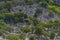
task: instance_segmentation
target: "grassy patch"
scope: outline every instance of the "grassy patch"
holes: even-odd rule
[[[58,6],[52,5],[48,5],[47,7],[52,10],[58,13],[59,15],[60,13],[60,7]]]

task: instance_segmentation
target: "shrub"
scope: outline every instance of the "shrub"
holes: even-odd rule
[[[6,3],[4,2],[0,2],[0,10],[1,10],[5,7]]]
[[[24,34],[25,33],[31,32],[31,28],[29,27],[22,27],[21,30]]]
[[[15,35],[8,35],[7,38],[7,40],[19,40],[19,36]]]
[[[1,18],[0,19],[2,19],[6,22],[12,22],[16,23],[19,22],[23,22],[23,20],[27,18],[27,15],[22,12],[18,12],[16,13],[2,13],[0,16]],[[2,15],[2,16],[1,17],[1,15]]]
[[[29,38],[29,40],[34,40],[34,36],[32,34]]]
[[[25,0],[25,4],[26,3],[30,5],[34,4],[34,0]]]
[[[42,12],[42,9],[38,8],[37,8],[35,13],[34,16],[35,17],[39,16]]]
[[[53,31],[50,35],[50,39],[54,39],[55,37],[55,33]]]
[[[6,7],[10,13],[10,9],[12,8],[12,2],[11,1],[7,1],[6,3]]]
[[[48,17],[54,17],[54,15],[52,11],[49,11],[48,15],[50,16]]]
[[[53,5],[49,5],[46,7],[58,13],[59,14],[60,14],[60,10],[59,12],[60,8],[60,7]]]

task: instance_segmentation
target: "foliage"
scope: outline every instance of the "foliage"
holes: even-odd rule
[[[34,40],[34,36],[32,34],[29,38],[29,40]]]
[[[9,25],[4,22],[5,21],[0,20],[0,34],[2,37],[3,33],[7,32],[5,31],[10,32],[11,28],[12,29]]]
[[[60,8],[60,7],[53,5],[48,5],[47,7],[52,10],[58,13],[59,14],[60,14],[60,10],[59,12]]]
[[[19,22],[23,22],[23,20],[27,18],[27,15],[22,12],[19,12],[15,13],[3,13],[0,15],[0,19],[2,19],[6,22],[7,21],[8,22],[12,22],[16,23]]]
[[[49,11],[48,15],[50,16],[48,17],[54,17],[54,15],[52,11]]]
[[[15,35],[8,35],[7,38],[7,40],[19,40],[19,36]]]
[[[29,5],[34,4],[34,0],[28,0],[28,4],[31,4]]]
[[[25,33],[31,32],[31,28],[29,27],[22,27],[21,30],[24,34]]]
[[[26,38],[24,33],[20,32],[22,33],[19,35],[20,40],[25,40],[25,38]]]
[[[44,31],[44,28],[39,26],[38,25],[35,29],[35,34],[38,36],[43,35]]]
[[[10,25],[8,25],[8,22],[9,24],[14,23],[14,24],[17,24],[19,27],[16,28],[18,29],[19,32],[21,33],[19,35],[9,35],[7,34],[8,36],[7,36],[7,40],[19,40],[20,39],[20,40],[25,40],[26,37],[26,33],[28,33],[29,34],[29,32],[34,35],[30,35],[28,36],[29,37],[29,40],[34,40],[34,37],[37,37],[37,36],[40,37],[41,36],[44,35],[44,36],[47,36],[50,37],[50,39],[54,39],[55,35],[56,32],[58,35],[60,35],[60,31],[55,28],[60,27],[60,20],[56,20],[56,21],[50,21],[45,23],[41,22],[40,20],[37,20],[36,16],[37,17],[41,15],[42,12],[42,9],[45,9],[46,8],[50,9],[51,11],[48,11],[48,15],[49,17],[54,17],[54,13],[52,12],[52,10],[57,13],[60,14],[60,6],[57,6],[57,5],[56,6],[53,0],[19,0],[17,1],[17,0],[4,0],[4,1],[0,2],[0,36],[3,36],[6,32],[10,32],[11,31],[11,29],[14,29]],[[30,7],[31,6],[31,7],[34,7],[34,5],[33,4],[38,4],[39,5],[39,8],[38,8],[35,10],[35,13],[33,17],[29,16],[23,12],[11,12],[11,9],[17,5],[19,5],[20,6],[22,4],[24,6],[25,5],[25,6],[28,5]],[[18,23],[22,23],[23,24],[25,23],[25,20],[27,24],[26,23],[27,27],[25,26],[25,27],[22,27],[20,28],[20,25],[18,25]],[[40,7],[43,6],[42,9]],[[28,19],[27,21],[26,19]],[[15,25],[12,25],[15,26]],[[32,36],[35,35],[35,36]],[[13,2],[13,1],[15,1]],[[43,8],[43,7],[45,7]],[[44,17],[44,15],[43,16]],[[31,26],[29,27],[29,26]],[[48,28],[46,29],[46,28]],[[20,28],[20,29],[19,28]]]
[[[34,16],[35,17],[39,16],[42,12],[42,9],[38,8],[37,8],[35,13]]]
[[[55,33],[53,32],[51,32],[50,37],[50,39],[54,39],[55,37]]]
[[[5,7],[6,3],[4,2],[0,2],[0,10],[1,10]]]
[[[34,4],[34,0],[25,0],[25,3],[29,5],[30,5]]]
[[[12,2],[11,1],[7,1],[6,3],[6,7],[10,13],[10,9],[12,8]]]

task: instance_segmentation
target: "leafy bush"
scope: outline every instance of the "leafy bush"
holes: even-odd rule
[[[60,8],[60,7],[53,5],[48,5],[47,7],[52,10],[58,13],[59,14],[60,14],[60,10],[59,12]]]
[[[8,35],[7,38],[7,40],[19,40],[19,36],[15,35]]]
[[[5,7],[6,3],[4,2],[0,2],[0,10],[1,10]]]
[[[11,28],[12,29],[9,25],[4,22],[5,21],[0,20],[0,36],[4,34],[3,33],[7,32],[6,31],[10,32]]]
[[[28,4],[31,4],[29,5],[34,4],[34,0],[28,0]]]
[[[11,1],[7,1],[6,3],[6,7],[10,13],[10,9],[12,8],[12,2]]]
[[[38,36],[43,35],[44,31],[43,27],[39,26],[38,25],[35,29],[35,34]]]
[[[12,7],[12,1],[8,1],[4,2],[5,1],[1,2],[0,3],[0,10],[9,9],[5,11],[8,11],[10,12],[10,10]]]
[[[30,5],[34,4],[34,0],[25,0],[25,3]]]
[[[35,17],[39,16],[42,12],[42,9],[41,8],[37,8],[35,13],[34,16]]]
[[[24,34],[25,33],[31,32],[31,28],[29,27],[22,27],[21,30]]]
[[[19,35],[20,40],[25,40],[26,37],[24,33],[20,32],[22,33]]]
[[[18,12],[16,13],[3,13],[0,15],[0,19],[2,19],[6,22],[12,22],[16,23],[19,22],[23,22],[25,18],[26,20],[27,16],[27,15],[22,12]]]
[[[54,17],[54,15],[52,11],[49,11],[48,15],[50,16],[48,17]]]
[[[53,31],[50,35],[50,39],[54,39],[55,37],[55,33]]]
[[[42,3],[40,0],[39,4],[44,7],[48,6],[47,5],[47,2],[43,1]]]
[[[29,40],[34,40],[34,36],[32,34],[29,38]]]

